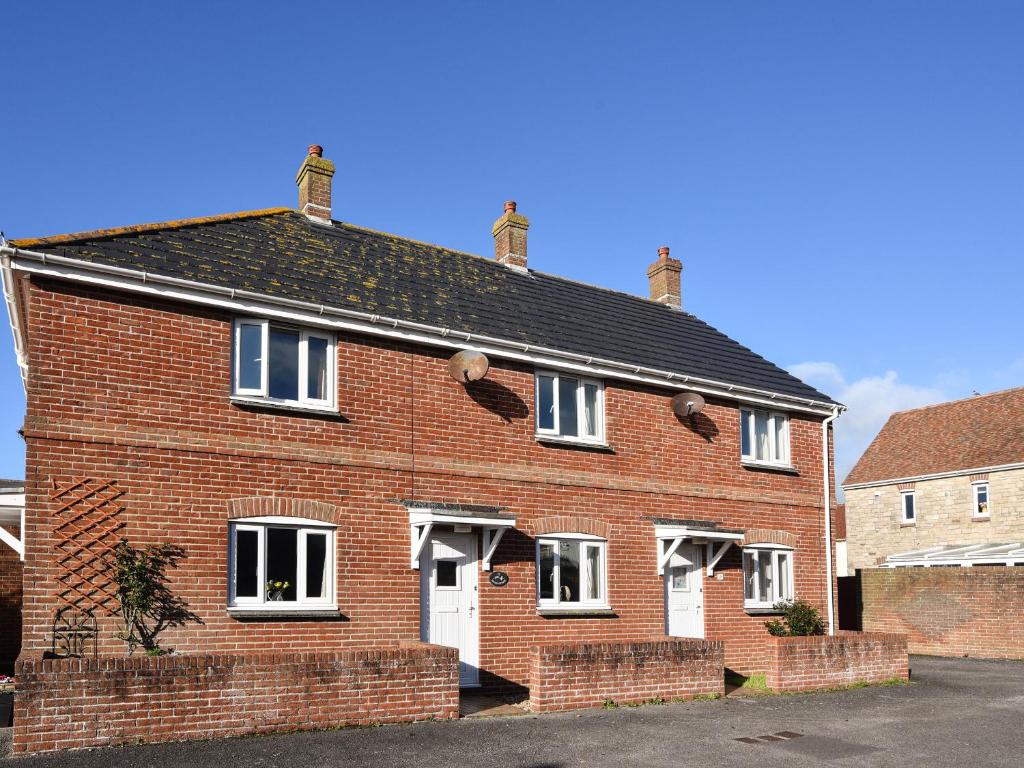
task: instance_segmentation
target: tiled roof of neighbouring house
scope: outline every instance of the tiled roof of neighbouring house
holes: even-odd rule
[[[16,247],[226,287],[375,314],[701,378],[827,403],[835,401],[688,313],[641,298],[533,271],[519,272],[492,260],[335,221],[325,227],[292,210],[284,208],[39,239],[11,241]]]
[[[845,480],[843,486],[915,477],[1024,462],[1024,387],[896,413],[892,415]]]

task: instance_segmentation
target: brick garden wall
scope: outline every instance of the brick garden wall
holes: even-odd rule
[[[91,477],[114,483],[123,493],[125,535],[134,544],[174,540],[189,552],[172,585],[204,622],[167,632],[166,644],[186,653],[335,649],[419,637],[419,573],[410,568],[408,514],[398,499],[505,505],[517,518],[516,529],[505,535],[492,563],[510,576],[503,589],[479,580],[480,654],[484,686],[527,686],[531,645],[583,641],[603,642],[664,635],[663,579],[658,574],[652,516],[712,520],[726,527],[780,529],[794,537],[796,595],[825,609],[820,419],[794,414],[791,425],[794,474],[744,468],[739,463],[739,418],[736,404],[712,399],[692,426],[672,415],[669,390],[609,381],[605,392],[609,451],[540,444],[534,437],[533,368],[495,359],[486,379],[467,388],[448,377],[445,352],[344,333],[338,336],[339,413],[334,417],[248,409],[230,403],[231,316],[217,311],[159,302],[36,280],[28,290],[31,367],[26,423],[28,537],[24,655],[41,656],[56,608],[52,488],[72,478]],[[225,610],[227,520],[237,498],[278,497],[330,505],[338,520],[336,590],[341,620],[233,619]],[[610,617],[542,617],[536,613],[534,539],[537,521],[554,516],[589,517],[607,528]],[[741,555],[735,546],[705,581],[705,635],[726,641],[728,666],[740,671],[764,669],[763,618],[743,612]],[[110,617],[100,614],[101,653],[122,653]]]
[[[635,703],[659,699],[669,700],[724,693],[723,646],[721,642],[703,640],[671,639],[666,640],[613,643],[576,643],[542,646],[531,648],[530,679],[530,707],[533,712],[545,712],[601,706],[607,699],[619,704]]]
[[[840,632],[834,636],[780,637],[769,636],[767,640],[768,658],[766,673],[767,687],[775,691],[804,691],[843,686],[861,682],[880,682],[896,679],[906,680],[909,676],[909,668],[906,636],[884,633],[852,633]]]
[[[19,662],[14,737],[14,754],[133,743],[212,738],[287,730],[458,717],[458,653],[453,649],[410,642],[394,648],[326,653],[107,658]]]
[[[4,543],[0,543],[0,674],[12,674],[21,646],[22,622],[22,583],[23,565],[18,554]],[[19,526],[4,526],[6,530],[15,536],[19,535]]]
[[[969,568],[934,568],[865,569],[860,572],[863,609],[862,625],[865,630],[906,633],[910,652],[945,656],[970,656],[984,658],[1024,658],[1024,623],[1020,620],[1024,612],[1024,567],[976,567]]]

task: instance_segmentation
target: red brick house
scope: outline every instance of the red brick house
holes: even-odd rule
[[[493,228],[496,259],[482,258],[332,220],[332,165],[314,146],[298,171],[299,206],[11,242],[0,249],[5,290],[28,397],[23,659],[51,649],[54,618],[64,606],[92,610],[99,623],[99,653],[124,653],[115,635],[103,548],[122,537],[135,544],[169,541],[187,548],[173,585],[203,622],[168,632],[164,644],[181,651],[325,650],[419,637],[460,648],[462,683],[499,687],[527,685],[529,647],[541,641],[640,639],[667,634],[725,640],[727,665],[741,671],[759,669],[765,652],[763,621],[776,601],[803,597],[831,615],[831,421],[843,407],[681,309],[680,265],[664,248],[649,269],[650,300],[545,275],[526,260],[528,220],[509,202]],[[490,365],[482,379],[466,382],[460,350],[479,351]]]

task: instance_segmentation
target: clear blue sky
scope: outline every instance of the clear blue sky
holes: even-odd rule
[[[530,266],[642,295],[647,291],[645,269],[663,243],[684,262],[684,305],[707,321],[851,405],[839,425],[841,475],[892,409],[1024,384],[1024,344],[1020,343],[1024,237],[1024,8],[1022,2],[751,2],[282,3],[16,3],[5,7],[0,136],[0,226],[9,239],[295,203],[294,174],[309,143],[321,143],[336,164],[335,218],[483,254],[491,253],[490,225],[510,197],[531,220]],[[22,397],[7,331],[0,337],[0,477],[23,474]]]

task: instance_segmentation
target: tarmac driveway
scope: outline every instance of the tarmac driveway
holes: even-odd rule
[[[5,768],[121,766],[169,768],[245,766],[422,768],[440,766],[503,768],[567,768],[581,766],[641,766],[648,768],[691,766],[812,766],[824,763],[840,766],[1020,766],[1024,735],[1024,663],[911,657],[913,685],[867,688],[833,693],[757,697],[589,711],[565,714],[480,719],[110,749],[0,761]]]

